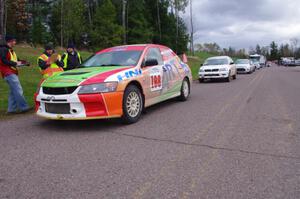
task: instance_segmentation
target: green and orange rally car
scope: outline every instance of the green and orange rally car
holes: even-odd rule
[[[139,119],[144,108],[169,99],[177,97],[184,102],[189,97],[192,78],[191,71],[188,65],[181,60],[170,48],[160,45],[146,44],[144,45],[131,45],[114,47],[103,50],[97,53],[85,61],[79,68],[57,74],[48,78],[42,82],[35,96],[36,108],[37,115],[50,119],[61,120],[79,120],[109,118],[121,118],[127,123],[134,123]]]

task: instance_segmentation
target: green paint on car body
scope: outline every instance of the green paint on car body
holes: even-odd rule
[[[41,86],[44,87],[52,87],[50,88],[59,87],[68,87],[77,86],[82,82],[90,78],[100,74],[118,69],[123,68],[125,67],[116,66],[112,66],[108,67],[106,66],[104,67],[93,67],[81,68],[68,71],[60,73],[50,77],[43,82]]]

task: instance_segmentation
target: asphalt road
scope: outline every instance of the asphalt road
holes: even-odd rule
[[[217,82],[201,84],[194,82],[191,98],[186,102],[169,101],[150,108],[137,124],[125,126],[115,120],[71,122],[49,121],[31,115],[0,121],[0,198],[55,198],[59,199],[88,198],[147,198],[151,199],[166,198],[257,198],[289,198],[293,199],[300,198],[300,68],[271,67],[263,69],[251,75],[239,75],[237,80],[229,83]]]

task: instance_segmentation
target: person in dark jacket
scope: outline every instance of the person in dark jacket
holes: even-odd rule
[[[67,52],[63,54],[62,59],[64,63],[64,70],[70,70],[74,69],[79,66],[80,66],[82,62],[82,58],[80,54],[80,53],[75,50],[75,45],[71,43],[68,45],[66,50]]]
[[[8,100],[8,107],[7,112],[8,114],[17,113],[19,110],[22,114],[23,113],[30,111],[32,108],[28,106],[23,94],[23,90],[18,77],[18,71],[17,67],[22,64],[18,59],[16,54],[13,49],[13,48],[16,44],[16,38],[12,36],[8,35],[5,38],[6,44],[1,46],[0,49],[0,71],[2,76],[7,83],[9,87],[10,90]]]

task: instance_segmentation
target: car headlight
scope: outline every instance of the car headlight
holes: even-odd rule
[[[101,93],[105,93],[112,92],[116,91],[118,83],[119,82],[107,82],[105,83],[93,84],[89,85],[85,85],[81,87],[78,94],[86,94]]]
[[[200,68],[199,71],[200,72],[204,72],[204,69]]]
[[[227,68],[220,68],[219,71],[224,72],[222,71],[227,71]]]

